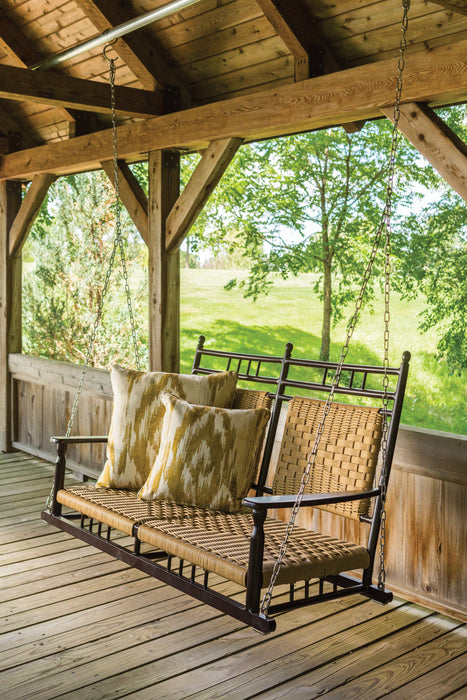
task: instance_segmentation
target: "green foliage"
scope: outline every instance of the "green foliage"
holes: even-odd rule
[[[437,349],[439,357],[445,357],[452,371],[459,372],[467,367],[467,281],[466,277],[467,263],[467,206],[452,192],[444,192],[437,203],[429,206],[416,217],[412,215],[407,222],[406,254],[400,262],[400,267],[396,285],[406,296],[415,297],[422,291],[426,300],[426,305],[420,313],[420,328],[424,331],[435,327],[438,337]]]
[[[293,136],[243,147],[234,159],[193,230],[200,246],[208,245],[219,251],[223,245],[231,252],[241,253],[250,270],[247,278],[231,280],[226,288],[231,289],[238,284],[253,299],[270,290],[278,276],[285,279],[304,271],[318,273],[313,286],[323,305],[323,320],[321,356],[327,358],[329,352],[331,317],[334,324],[341,319],[344,307],[355,299],[381,215],[386,194],[387,171],[392,129],[388,121],[367,124],[360,133],[348,134],[341,128]],[[415,195],[409,184],[416,180],[426,185],[432,180],[432,173],[421,166],[416,151],[401,141],[397,157],[398,185],[393,200],[406,206]],[[381,271],[381,259],[376,264],[375,275]]]
[[[397,233],[397,244],[400,252],[396,268],[395,285],[406,297],[413,298],[420,294],[424,296],[426,305],[419,314],[421,331],[435,329],[438,337],[437,356],[446,358],[450,371],[458,373],[467,368],[467,215],[467,204],[439,177],[434,175],[434,186],[430,191],[431,199],[436,194],[436,201],[428,204],[419,212],[408,217],[403,228]],[[463,141],[467,144],[467,114],[464,106],[440,110],[440,116]]]
[[[183,270],[181,290],[181,371],[190,372],[194,350],[199,334],[205,334],[207,347],[282,355],[286,341],[293,342],[295,357],[318,357],[321,339],[321,313],[317,297],[313,291],[314,273],[301,274],[286,281],[278,280],[267,296],[261,295],[255,303],[250,299],[243,299],[241,289],[225,290],[225,284],[231,272],[216,270]],[[402,422],[409,425],[467,435],[467,414],[465,410],[465,391],[467,371],[459,377],[450,373],[446,360],[435,357],[436,335],[434,328],[422,334],[417,328],[417,317],[425,301],[420,296],[409,301],[394,293],[392,299],[390,350],[390,365],[399,365],[403,351],[408,350],[412,353],[408,383]],[[368,307],[364,308],[352,341],[347,359],[351,362],[369,364],[381,364],[383,353],[383,296],[376,288],[373,310]],[[344,319],[336,325],[329,355],[334,362],[338,360],[346,328]],[[352,309],[348,308],[344,312],[345,319]]]
[[[52,187],[37,219],[26,246],[27,264],[24,279],[23,318],[25,352],[55,359],[83,362],[104,289],[106,273],[114,239],[115,210],[113,189],[103,172],[72,176],[58,180]],[[130,364],[133,360],[132,337],[124,297],[118,254],[103,310],[102,326],[96,338],[90,360],[92,366],[107,366],[112,360]],[[147,255],[126,215],[122,210],[123,234],[136,315],[142,317],[147,303],[147,291],[145,282],[141,283],[142,271],[147,268]],[[143,362],[147,356],[147,330],[140,328],[138,341],[143,353]]]

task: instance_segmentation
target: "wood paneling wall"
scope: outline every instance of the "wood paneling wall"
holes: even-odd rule
[[[407,427],[402,427],[399,432],[387,504],[387,544],[386,563],[388,588],[407,598],[467,620],[467,589],[465,578],[467,567],[467,522],[465,515],[467,500],[467,437]],[[80,374],[80,367],[65,363],[15,354],[9,356],[9,370],[13,378],[14,396],[14,444],[17,448],[55,461],[54,446],[49,443],[52,434],[64,434]],[[112,405],[112,393],[108,371],[89,368],[87,372],[73,434],[106,434],[109,428]],[[316,510],[300,513],[300,524],[350,540],[365,542],[367,525]],[[105,446],[86,447],[69,451],[70,465],[80,465],[80,472],[91,476],[99,473],[105,458]]]

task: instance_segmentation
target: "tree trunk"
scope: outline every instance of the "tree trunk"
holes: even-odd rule
[[[332,291],[331,282],[331,262],[325,259],[323,265],[324,270],[323,287],[323,316],[322,331],[320,355],[320,360],[329,361],[330,345],[331,315],[332,308],[331,305],[331,295]]]

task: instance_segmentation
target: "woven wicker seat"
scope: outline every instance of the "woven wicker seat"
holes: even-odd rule
[[[138,538],[142,541],[184,560],[245,586],[248,568],[249,551],[253,520],[250,514],[229,514],[162,501],[145,502],[140,500],[134,493],[115,490],[105,490],[90,486],[73,486],[59,492],[58,497],[59,502],[105,524],[132,535],[134,525],[139,525]],[[291,538],[278,583],[289,583],[332,575],[351,569],[364,568],[369,564],[369,556],[366,548],[296,527]],[[263,586],[268,584],[277,554],[285,534],[286,524],[268,517],[265,524],[265,548],[263,564]]]

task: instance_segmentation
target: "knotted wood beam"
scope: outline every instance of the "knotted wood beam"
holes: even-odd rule
[[[467,202],[467,144],[462,141],[434,111],[424,104],[411,103],[400,105],[399,129],[415,147],[433,166],[446,181]],[[382,112],[393,122],[393,108],[382,108]]]
[[[23,246],[31,229],[50,186],[57,177],[52,174],[47,173],[34,176],[30,186],[21,204],[21,206],[14,220],[9,233],[9,256],[15,256],[20,254]]]
[[[128,213],[140,234],[144,242],[148,245],[148,198],[134,175],[126,163],[122,161],[118,161],[118,174],[120,198]],[[113,159],[110,161],[104,161],[100,164],[112,183],[115,187],[115,176]]]
[[[165,249],[169,252],[178,247],[187,234],[190,228],[203,208],[241,144],[242,138],[232,138],[211,142],[208,146],[185,188],[172,208],[167,218],[166,227]]]

